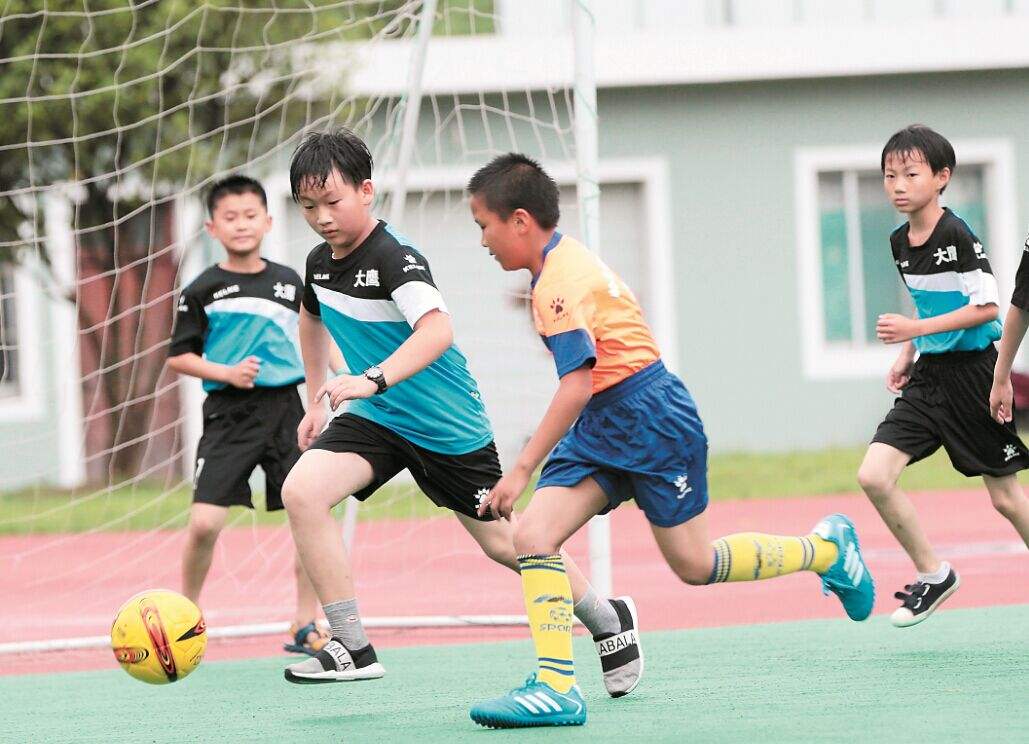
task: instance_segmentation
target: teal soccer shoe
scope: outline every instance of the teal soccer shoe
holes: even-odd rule
[[[849,518],[841,514],[834,514],[826,517],[813,528],[812,532],[823,539],[833,542],[838,547],[838,557],[835,563],[821,576],[824,593],[832,592],[839,598],[848,616],[853,620],[862,621],[868,618],[872,611],[875,599],[875,587],[873,578],[862,557],[855,527]]]
[[[482,726],[495,729],[506,728],[583,725],[587,719],[585,703],[577,686],[573,686],[568,693],[559,693],[547,684],[538,681],[535,672],[527,678],[524,685],[501,697],[481,702],[472,707],[470,714],[471,720]]]

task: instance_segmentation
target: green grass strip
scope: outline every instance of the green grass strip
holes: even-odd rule
[[[477,727],[466,716],[470,703],[518,685],[532,666],[534,653],[528,642],[386,649],[380,655],[388,675],[379,681],[313,686],[290,685],[281,678],[286,658],[204,663],[190,678],[169,686],[151,687],[133,680],[119,670],[0,678],[0,730],[4,741],[93,742],[294,741],[483,742],[488,740],[586,742],[845,742],[849,744],[908,740],[911,736],[930,742],[1018,741],[1029,729],[1026,683],[1029,676],[1029,605],[940,612],[918,628],[895,630],[883,616],[861,624],[840,620],[729,627],[644,634],[647,669],[644,681],[633,695],[615,701],[604,693],[592,644],[582,636],[576,640],[579,679],[589,709],[586,727],[490,733]]]

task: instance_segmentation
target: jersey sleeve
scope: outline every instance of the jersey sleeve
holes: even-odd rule
[[[591,367],[596,364],[596,342],[594,326],[595,308],[592,294],[569,283],[562,286],[549,287],[536,295],[534,308],[537,328],[546,346],[553,354],[558,377],[562,377],[569,373],[587,365]]]
[[[1015,283],[1015,288],[1011,299],[1011,303],[1023,310],[1029,311],[1029,236],[1027,236],[1022,255],[1016,274]]]
[[[313,250],[307,257],[304,280],[302,282],[302,305],[310,314],[320,317],[320,305],[314,290],[313,279],[313,263],[315,254]]]
[[[204,346],[208,324],[206,312],[200,299],[191,293],[187,287],[180,295],[172,337],[169,350],[169,356],[176,356],[187,353],[203,354]]]
[[[420,253],[407,248],[397,251],[390,251],[382,264],[380,282],[412,328],[426,313],[436,310],[449,313],[441,294],[435,284],[427,261]]]
[[[999,304],[999,290],[986,253],[981,243],[975,235],[966,229],[957,229],[952,237],[957,254],[957,270],[959,274],[963,293],[969,297],[970,304],[978,305]]]

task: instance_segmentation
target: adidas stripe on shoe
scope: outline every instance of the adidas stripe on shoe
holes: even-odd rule
[[[285,680],[299,684],[356,681],[382,678],[385,673],[383,666],[378,662],[374,649],[370,644],[361,649],[350,651],[337,638],[332,637],[314,657],[289,666],[284,671]]]
[[[534,672],[527,679],[524,685],[500,697],[478,703],[470,709],[470,717],[475,723],[488,728],[520,728],[550,726],[584,725],[586,721],[586,706],[578,687],[574,686],[566,693],[559,693],[545,683],[538,681]]]
[[[837,560],[821,577],[825,594],[832,592],[839,598],[846,612],[851,619],[861,621],[868,618],[873,608],[875,599],[875,587],[873,578],[862,557],[856,529],[849,518],[841,514],[834,514],[826,517],[813,528],[812,532],[823,539],[834,543],[838,550]]]

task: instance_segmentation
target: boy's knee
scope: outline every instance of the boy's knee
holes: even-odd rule
[[[991,493],[991,501],[994,507],[1000,514],[1009,519],[1017,515],[1026,502],[1026,495],[1020,491],[1014,492],[1004,491]]]
[[[711,566],[695,560],[680,559],[673,561],[669,561],[669,566],[678,578],[683,582],[689,585],[698,586],[707,584],[711,575]]]
[[[560,552],[561,546],[557,541],[547,535],[545,529],[538,528],[528,520],[521,520],[515,530],[513,545],[516,556],[527,555],[552,555]]]
[[[215,521],[195,517],[190,519],[189,528],[189,532],[190,536],[195,543],[206,545],[210,545],[217,541],[222,525]]]
[[[889,474],[884,470],[880,468],[866,464],[862,464],[858,471],[857,478],[859,484],[863,491],[873,500],[885,494],[891,490],[894,485],[894,483]]]
[[[498,563],[507,567],[517,570],[517,552],[513,543],[497,540],[493,540],[482,545],[483,551],[489,558]]]
[[[304,507],[304,489],[300,488],[296,480],[288,477],[281,488],[281,497],[284,508],[291,514]]]

